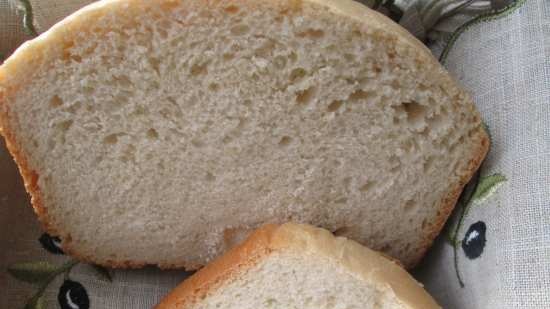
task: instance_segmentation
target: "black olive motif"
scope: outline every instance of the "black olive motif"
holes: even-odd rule
[[[464,251],[465,255],[470,259],[474,259],[480,257],[483,252],[486,242],[486,224],[482,221],[478,221],[470,226],[467,231],[462,241],[461,246]]]
[[[89,309],[90,305],[89,298],[87,293],[84,287],[78,282],[70,280],[65,280],[61,286],[58,293],[58,301],[62,309]]]
[[[44,249],[53,254],[64,254],[64,253],[61,248],[61,242],[60,238],[51,236],[47,233],[43,233],[39,239],[39,241]]]

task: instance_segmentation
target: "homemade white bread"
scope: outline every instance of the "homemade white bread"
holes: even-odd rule
[[[458,195],[488,150],[488,139],[470,99],[455,83],[424,46],[389,19],[351,0],[246,0],[224,1],[202,0],[103,0],[74,14],[34,40],[26,43],[0,67],[0,127],[10,150],[18,164],[38,216],[50,233],[60,236],[65,252],[87,261],[114,267],[137,267],[148,264],[193,269],[205,264],[245,237],[252,230],[265,223],[282,223],[290,220],[317,225],[353,239],[400,260],[407,268],[417,263],[440,230],[453,207]]]
[[[301,309],[368,309],[425,309],[440,308],[425,290],[402,268],[395,262],[355,242],[342,237],[335,237],[328,231],[310,226],[288,223],[281,226],[269,225],[257,230],[243,243],[205,267],[176,287],[155,309],[257,309],[261,308],[280,309],[296,308]]]

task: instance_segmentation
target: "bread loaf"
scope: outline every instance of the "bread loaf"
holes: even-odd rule
[[[82,9],[23,46],[0,67],[0,126],[9,148],[19,166],[36,212],[49,233],[60,236],[65,251],[83,260],[114,267],[139,267],[147,264],[194,269],[217,257],[263,223],[281,223],[291,220],[323,227],[399,259],[407,268],[417,263],[442,227],[463,187],[487,152],[488,140],[472,102],[422,44],[387,18],[352,0],[103,0]]]
[[[309,226],[293,224],[285,224],[281,226],[266,226],[253,233],[243,244],[233,249],[201,270],[178,286],[158,305],[155,309],[213,309],[217,308],[236,309],[280,308],[321,309],[347,308],[352,309],[374,308],[381,309],[431,309],[440,308],[424,289],[403,269],[396,263],[378,253],[342,237],[335,237],[325,230]]]

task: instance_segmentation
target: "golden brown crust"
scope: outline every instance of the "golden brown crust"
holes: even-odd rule
[[[440,232],[451,213],[464,187],[480,166],[489,149],[489,139],[480,122],[478,135],[472,139],[479,139],[479,148],[468,163],[466,171],[457,184],[451,186],[449,192],[442,200],[440,204],[438,214],[424,236],[424,239],[416,256],[407,261],[402,261],[406,268],[410,269],[417,265],[430,247],[437,236]],[[417,40],[414,36],[382,14],[371,10],[365,10],[360,3],[354,1],[350,2],[335,0],[308,0],[328,7],[338,14],[351,17],[364,24],[367,19],[370,25],[382,27],[384,31],[393,32],[399,34],[395,37],[402,42],[409,45],[418,50],[422,60],[437,67],[441,66],[424,44]],[[442,79],[442,83],[460,93],[464,93],[464,91],[456,86],[457,84],[447,72],[438,72]],[[468,104],[474,106],[471,100],[467,95]],[[474,107],[472,111],[477,113]]]
[[[329,231],[311,226],[291,223],[287,223],[281,226],[267,225],[255,231],[245,242],[231,250],[183,282],[166,296],[155,309],[184,309],[199,301],[216,289],[233,280],[273,252],[289,251],[294,253],[320,257],[329,260],[365,282],[376,285],[381,290],[391,290],[405,307],[423,309],[440,308],[437,304],[409,274],[396,263],[380,254],[360,245],[353,241],[340,237],[334,237]]]
[[[8,126],[9,108],[6,101],[6,93],[9,88],[4,91],[0,90],[0,134],[4,137],[7,148],[17,165],[24,182],[25,189],[31,196],[31,203],[35,211],[44,230],[53,235],[57,235],[57,232],[51,223],[51,221],[48,216],[46,207],[44,205],[38,182],[39,174],[29,167],[28,161],[22,149],[17,142],[15,135],[12,129]]]
[[[67,40],[80,28],[85,28],[84,17],[90,20],[110,10],[116,9],[123,4],[136,5],[143,5],[143,0],[103,0],[82,9],[70,16],[36,39],[26,43],[0,67],[0,133],[4,136],[8,149],[16,161],[24,181],[27,192],[31,195],[33,207],[44,229],[53,235],[60,236],[63,240],[63,249],[68,253],[83,261],[99,264],[110,267],[133,268],[145,266],[144,263],[133,261],[99,261],[90,256],[79,254],[78,250],[71,245],[70,235],[56,228],[53,220],[48,215],[41,189],[38,184],[39,175],[30,165],[24,150],[17,141],[14,131],[9,124],[9,98],[17,93],[19,86],[25,84],[32,76],[36,69],[49,62],[53,57],[59,57],[60,51],[58,46]],[[334,13],[346,18],[353,18],[359,22],[387,33],[395,33],[395,39],[401,43],[411,46],[417,50],[419,59],[423,62],[438,68],[437,62],[426,47],[410,34],[398,26],[386,17],[352,1],[334,0],[303,0],[327,7]],[[424,237],[422,248],[411,262],[404,261],[409,268],[417,263],[421,258],[443,226],[451,212],[462,188],[478,167],[487,150],[487,138],[484,134],[478,153],[470,162],[469,173],[454,187],[443,201],[440,207],[440,212],[431,228]],[[192,264],[183,261],[177,264],[163,264],[158,266],[162,268],[179,268],[196,269],[202,265]],[[172,9],[181,3],[173,0],[155,0],[166,9]],[[456,88],[447,73],[437,72],[450,87]],[[301,1],[297,0],[291,5],[291,9],[300,6]]]
[[[480,125],[478,136],[479,134],[480,146],[474,158],[470,160],[466,169],[466,173],[462,177],[460,181],[444,198],[441,204],[438,217],[434,221],[424,239],[417,256],[411,264],[407,264],[404,266],[408,269],[414,268],[420,261],[430,247],[437,236],[441,231],[452,212],[459,198],[461,193],[465,186],[481,165],[489,150],[490,140],[485,130]]]

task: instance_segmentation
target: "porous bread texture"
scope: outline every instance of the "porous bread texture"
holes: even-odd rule
[[[19,166],[36,211],[49,232],[61,237],[64,250],[83,260],[114,267],[154,265],[193,269],[210,261],[264,222],[281,223],[291,220],[320,226],[389,254],[409,267],[418,262],[445,222],[460,191],[487,152],[488,140],[470,98],[459,88],[423,46],[386,18],[352,1],[237,0],[233,1],[186,0],[105,0],[81,10],[36,39],[23,45],[0,69],[0,125],[9,148]]]
[[[385,309],[425,309],[440,308],[424,289],[400,266],[378,253],[342,237],[335,237],[328,231],[310,226],[289,223],[281,226],[265,226],[256,231],[242,244],[231,250],[182,283],[163,299],[156,309],[196,309],[225,308],[253,309],[262,308],[279,309],[296,308],[335,309],[339,308],[356,309],[370,308]]]

